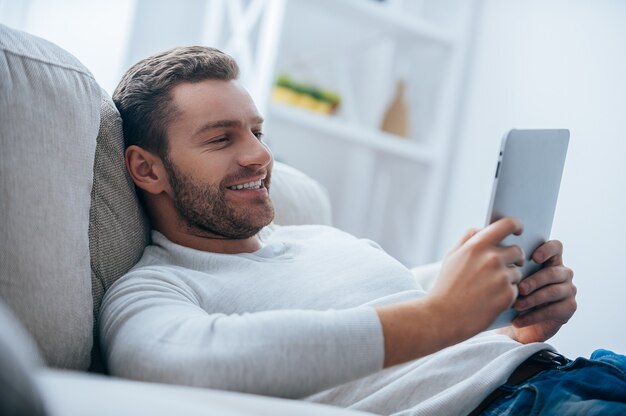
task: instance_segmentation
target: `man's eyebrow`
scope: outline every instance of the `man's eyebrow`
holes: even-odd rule
[[[230,120],[227,119],[223,120],[212,121],[207,123],[198,128],[194,134],[196,136],[202,133],[209,131],[213,129],[226,128],[238,128],[242,126],[242,122],[239,120]],[[261,124],[265,121],[262,117],[258,116],[251,120],[251,124],[256,125]]]

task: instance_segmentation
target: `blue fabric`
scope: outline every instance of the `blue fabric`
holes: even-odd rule
[[[495,401],[482,412],[483,415],[585,415],[622,416],[626,415],[626,357],[606,350],[596,350],[589,359],[579,358],[553,370],[546,370],[518,385],[504,385],[499,388],[507,393]]]

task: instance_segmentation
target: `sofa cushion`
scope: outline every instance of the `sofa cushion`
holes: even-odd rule
[[[35,339],[47,363],[58,367],[84,369],[89,366],[92,341],[92,306],[88,231],[92,173],[100,113],[100,90],[92,76],[73,56],[47,41],[0,25],[0,295]]]
[[[314,224],[331,225],[331,205],[327,190],[314,180],[300,171],[294,168],[279,162],[275,162],[270,190],[270,195],[275,207],[275,217],[274,222],[279,225],[295,225]]]

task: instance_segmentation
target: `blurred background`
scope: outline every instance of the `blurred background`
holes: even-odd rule
[[[72,52],[90,69],[101,86],[111,94],[125,70],[141,58],[173,46],[191,44],[213,45],[235,56],[242,67],[242,79],[267,120],[266,133],[276,158],[308,173],[327,188],[333,204],[333,224],[356,235],[375,240],[408,267],[439,260],[467,228],[484,225],[502,135],[510,128],[567,128],[572,132],[552,234],[565,243],[565,261],[575,272],[580,310],[550,343],[568,356],[587,355],[598,346],[626,353],[626,273],[624,269],[626,223],[626,2],[619,0],[384,0],[104,0],[0,0],[0,23],[43,37]]]

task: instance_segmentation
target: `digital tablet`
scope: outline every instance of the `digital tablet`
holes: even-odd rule
[[[490,224],[505,216],[517,217],[523,224],[523,232],[520,236],[510,235],[502,241],[501,246],[519,245],[524,251],[526,258],[521,270],[523,279],[539,270],[542,266],[530,260],[534,250],[549,239],[569,140],[569,130],[563,129],[551,130],[511,130],[503,136],[486,223]],[[493,329],[508,325],[516,315],[516,311],[512,308],[500,315],[489,329]]]

